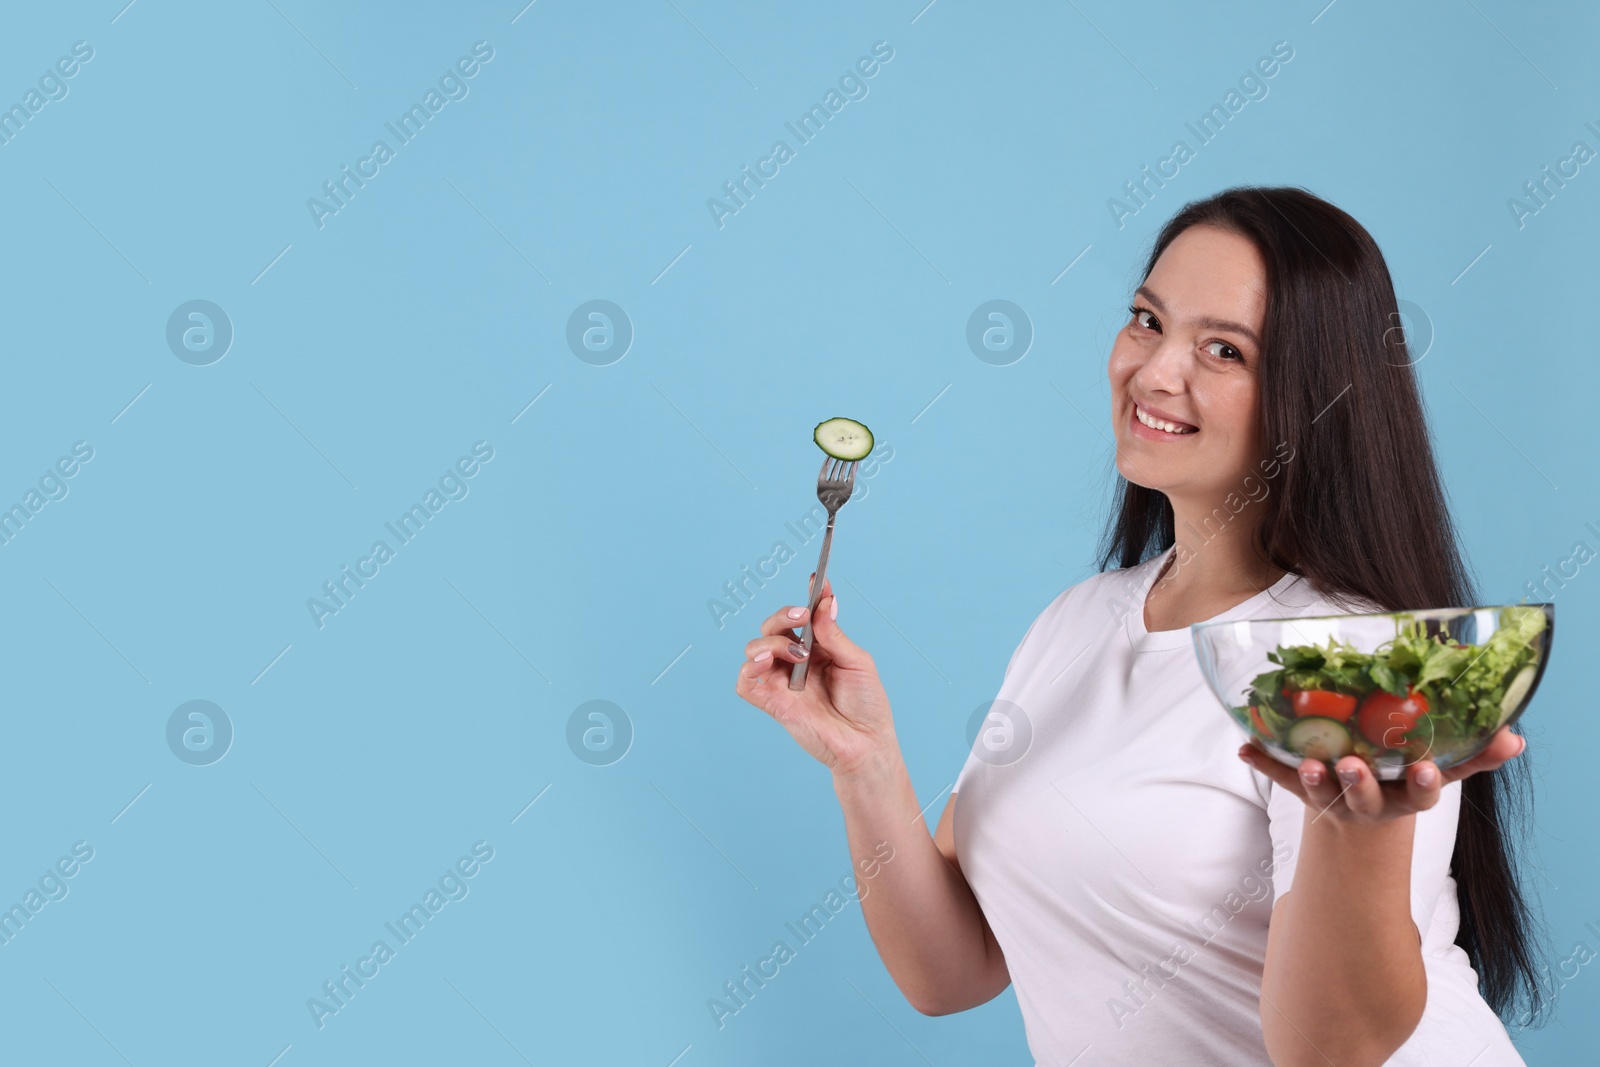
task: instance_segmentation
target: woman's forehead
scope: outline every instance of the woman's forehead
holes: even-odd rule
[[[1218,320],[1247,326],[1259,336],[1264,319],[1268,292],[1265,263],[1255,245],[1246,237],[1210,226],[1196,225],[1181,232],[1163,251],[1142,287],[1153,301],[1166,305],[1158,309],[1178,318],[1174,324],[1190,323],[1200,327],[1215,326]]]

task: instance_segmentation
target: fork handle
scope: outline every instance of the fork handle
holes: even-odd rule
[[[795,691],[804,690],[814,638],[814,619],[817,606],[821,598],[821,591],[824,587],[826,568],[830,549],[836,511],[830,512],[813,585],[809,595],[807,623],[803,631],[802,644],[808,653],[807,658],[793,664],[788,688]]]

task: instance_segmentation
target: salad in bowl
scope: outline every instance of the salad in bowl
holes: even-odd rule
[[[1529,702],[1547,665],[1554,620],[1553,604],[1527,604],[1277,619],[1224,620],[1194,624],[1191,633],[1203,677],[1235,722],[1278,760],[1293,767],[1310,758],[1332,763],[1349,754],[1360,755],[1380,781],[1402,778],[1407,765],[1429,758],[1444,770],[1477,756],[1499,728],[1515,722]]]

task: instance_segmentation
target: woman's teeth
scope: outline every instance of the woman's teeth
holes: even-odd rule
[[[1157,419],[1147,414],[1135,404],[1135,414],[1137,419],[1146,426],[1175,434],[1184,434],[1196,432],[1194,428],[1186,428],[1178,426],[1165,420]]]

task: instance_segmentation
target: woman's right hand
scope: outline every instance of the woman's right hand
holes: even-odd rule
[[[825,580],[813,630],[813,644],[809,657],[802,656],[798,630],[808,621],[805,605],[781,608],[761,624],[761,636],[750,641],[735,686],[736,693],[780,722],[805,750],[839,776],[863,770],[897,749],[888,699],[871,656],[845,636],[834,617],[836,606],[830,581]],[[803,690],[795,691],[788,687],[793,664],[807,658],[811,660]]]

